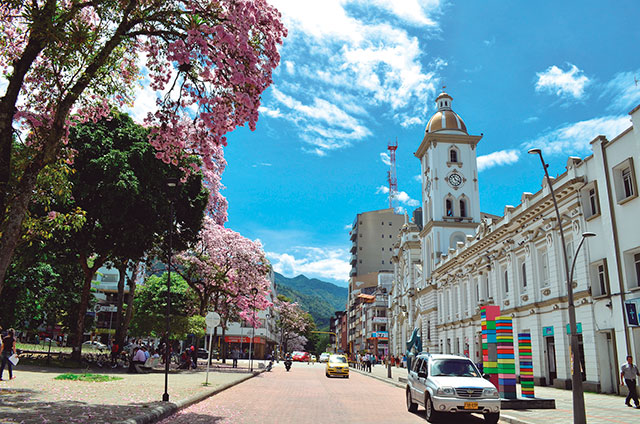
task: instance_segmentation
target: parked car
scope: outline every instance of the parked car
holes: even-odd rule
[[[328,361],[329,357],[330,357],[330,353],[326,352],[324,352],[320,355],[319,360],[319,362],[323,363]]]
[[[84,341],[82,345],[84,346],[96,348],[96,349],[101,350],[107,349],[107,345],[97,341]]]
[[[327,377],[336,376],[349,377],[349,365],[346,356],[342,355],[330,355],[326,365],[326,371],[325,373]]]
[[[426,409],[426,419],[430,422],[440,421],[446,415],[470,413],[479,413],[484,415],[485,422],[492,424],[498,423],[500,415],[500,401],[499,394],[495,386],[484,378],[470,359],[463,356],[435,354],[420,354],[413,359],[409,370],[406,391],[406,397],[407,409],[411,412],[415,412],[419,404]]]
[[[306,362],[310,361],[311,356],[308,352],[296,351],[295,350],[292,354],[292,359],[293,361]]]

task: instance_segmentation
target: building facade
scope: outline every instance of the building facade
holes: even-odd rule
[[[372,336],[373,331],[367,331],[373,327],[367,321],[367,308],[362,306],[370,301],[375,302],[375,293],[378,286],[379,275],[392,273],[393,267],[391,259],[393,255],[393,244],[400,228],[404,222],[404,216],[395,213],[393,209],[389,208],[380,210],[358,213],[353,223],[350,238],[352,242],[351,253],[351,268],[349,283],[349,292],[347,306],[347,353],[354,353],[366,350],[370,350],[368,341]],[[370,300],[369,296],[374,296]]]
[[[537,384],[568,388],[571,381],[567,289],[563,250],[559,228],[563,229],[569,267],[574,266],[572,281],[580,342],[580,355],[585,390],[611,393],[619,391],[618,371],[627,354],[640,356],[640,330],[637,313],[640,309],[640,235],[633,218],[640,215],[640,204],[635,166],[640,157],[640,107],[631,110],[631,127],[610,141],[601,135],[591,142],[593,154],[585,159],[568,157],[565,172],[552,180],[562,222],[557,222],[549,186],[540,173],[541,189],[535,193],[523,193],[519,206],[505,206],[503,217],[480,214],[475,146],[481,137],[468,135],[464,122],[451,108],[452,97],[443,92],[436,100],[439,109],[428,123],[425,135],[416,153],[422,168],[423,229],[419,232],[423,282],[414,282],[415,298],[398,288],[412,282],[406,275],[406,264],[402,262],[402,239],[398,245],[393,294],[390,303],[393,326],[401,335],[393,337],[394,343],[402,343],[413,327],[421,328],[424,350],[465,355],[477,362],[482,361],[480,306],[498,305],[502,315],[512,317],[514,332],[531,332],[534,375]],[[579,251],[583,232],[595,232],[597,237],[588,239]]]

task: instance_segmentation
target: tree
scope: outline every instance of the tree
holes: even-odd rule
[[[211,219],[206,217],[197,242],[189,249],[176,255],[177,270],[198,296],[200,305],[199,313],[204,316],[211,305],[217,311],[222,305],[231,303],[236,306],[239,317],[253,323],[253,310],[263,310],[271,305],[268,299],[270,291],[270,282],[268,278],[269,266],[260,243],[248,239],[236,232],[219,225]],[[251,292],[254,288],[256,293]]]
[[[118,0],[84,1],[33,0],[29,2],[8,0],[0,3],[0,66],[8,83],[6,93],[0,100],[0,210],[3,214],[0,230],[0,294],[8,266],[23,229],[22,224],[41,170],[63,157],[68,159],[71,153],[66,147],[70,126],[108,116],[112,105],[122,106],[129,103],[141,71],[138,61],[140,55],[147,55],[147,66],[152,88],[166,91],[166,95],[158,101],[158,110],[147,117],[146,123],[153,128],[150,138],[161,160],[177,165],[184,155],[196,154],[202,158],[206,179],[210,184],[218,184],[220,164],[210,158],[226,141],[225,134],[246,123],[254,130],[257,120],[261,94],[272,81],[271,74],[279,62],[278,46],[286,34],[278,12],[263,0]],[[20,128],[28,136],[21,142],[30,149],[30,158],[18,170],[13,162],[13,138]],[[226,203],[216,190],[211,190],[211,212],[221,224],[226,218]]]
[[[192,173],[186,178],[181,167],[164,163],[156,157],[153,147],[147,142],[148,130],[136,124],[125,114],[115,113],[107,119],[81,124],[71,129],[68,146],[75,150],[74,161],[74,173],[70,174],[72,197],[68,203],[59,207],[70,209],[79,208],[85,211],[85,222],[69,241],[70,248],[75,251],[84,275],[84,284],[82,289],[73,344],[75,358],[79,359],[83,338],[83,326],[93,275],[101,266],[110,261],[125,275],[128,264],[138,262],[157,244],[162,241],[172,225],[176,227],[174,244],[179,248],[194,240],[201,226],[207,201],[207,191],[203,188],[201,174]],[[174,189],[167,188],[166,181],[169,176],[185,179],[184,183]],[[174,196],[175,214],[171,209],[168,198]],[[185,162],[194,157],[180,159]],[[117,303],[121,305],[121,295]]]
[[[308,314],[301,309],[297,303],[292,303],[282,296],[278,296],[278,299],[275,304],[275,308],[278,315],[276,322],[276,326],[280,334],[280,344],[282,347],[282,352],[288,352],[290,349],[289,343],[295,340],[299,342],[302,339],[298,338],[310,327],[312,320]],[[305,341],[306,344],[306,336]]]
[[[134,299],[134,313],[131,325],[131,334],[137,336],[151,336],[160,337],[166,332],[165,321],[168,273],[164,273],[160,276],[151,275],[139,289]],[[196,314],[197,299],[185,281],[178,275],[171,273],[171,288],[170,292],[171,302],[170,329],[172,335],[176,338],[185,338],[187,334],[198,332],[202,337],[205,327],[204,318]]]

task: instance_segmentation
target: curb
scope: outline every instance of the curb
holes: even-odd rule
[[[118,421],[117,424],[148,424],[156,422],[169,416],[178,411],[208,398],[258,375],[267,370],[260,370],[247,375],[236,381],[225,384],[210,391],[203,392],[199,394],[175,402],[170,402],[164,405],[151,408],[144,413],[122,421]]]
[[[397,382],[391,379],[383,377],[381,377],[353,368],[351,368],[351,370],[357,373],[373,378],[391,385],[393,385],[399,388],[405,389],[406,388],[406,384],[399,382]]]
[[[351,370],[355,372],[386,383],[397,387],[402,389],[406,389],[406,384],[394,381],[391,379],[370,374],[371,373],[361,371],[354,368],[350,367]],[[500,420],[512,424],[533,424],[528,421],[524,421],[514,417],[502,414],[502,411],[500,415]]]

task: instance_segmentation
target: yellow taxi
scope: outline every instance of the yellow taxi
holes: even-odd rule
[[[342,355],[337,355],[331,354],[326,364],[326,377],[336,376],[349,377],[349,365],[346,356]]]

